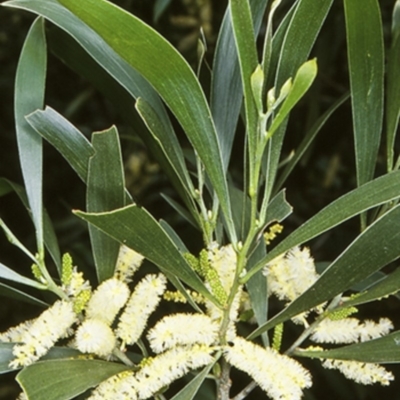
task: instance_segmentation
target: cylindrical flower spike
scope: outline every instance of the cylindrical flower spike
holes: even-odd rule
[[[214,349],[204,345],[195,345],[191,347],[176,347],[161,354],[149,360],[135,376],[136,384],[136,389],[139,400],[144,400],[150,398],[162,388],[170,384],[174,381],[182,377],[190,371],[204,366],[214,361],[211,355]]]
[[[88,303],[86,309],[86,317],[89,319],[93,319],[102,320],[109,325],[111,325],[120,309],[124,306],[129,296],[129,289],[126,283],[121,281],[116,278],[111,278],[100,284],[93,294]]]
[[[332,320],[326,317],[315,329],[310,339],[318,343],[351,343],[369,340],[384,336],[389,333],[393,326],[392,322],[386,318],[381,318],[378,323],[368,320],[363,323],[355,318],[346,318],[338,320]]]
[[[301,399],[302,395],[302,389],[310,387],[312,383],[310,374],[302,365],[290,357],[280,354],[271,348],[264,348],[237,336],[233,342],[233,346],[226,346],[225,357],[230,364],[250,375],[261,388],[274,400],[294,400]]]
[[[353,380],[358,383],[366,385],[377,383],[386,386],[390,384],[390,381],[394,380],[393,374],[378,364],[344,360],[333,360],[327,359],[322,362],[323,366],[328,369],[336,369],[343,373],[346,378]]]
[[[86,400],[105,400],[110,399],[137,400],[137,396],[135,386],[137,384],[132,371],[126,371],[119,374],[115,375],[108,379],[104,381],[92,392],[90,397]]]
[[[176,315],[167,316],[158,322],[149,332],[147,336],[150,346],[155,353],[159,353],[178,345],[190,345],[197,344],[212,345],[217,341],[219,325],[211,320],[208,316],[200,314],[174,314]]]
[[[128,302],[124,311],[120,317],[116,332],[117,337],[121,339],[126,344],[132,345],[140,338],[147,323],[148,318],[158,305],[166,288],[167,280],[163,274],[155,275],[151,274],[142,279],[137,285]]]
[[[68,330],[76,321],[77,317],[73,310],[73,303],[59,300],[40,315],[37,319],[33,321],[29,329],[22,333],[21,338],[22,343],[14,346],[13,353],[16,358],[10,363],[10,368],[16,368],[30,365],[48,352],[48,351],[59,339],[67,334]]]

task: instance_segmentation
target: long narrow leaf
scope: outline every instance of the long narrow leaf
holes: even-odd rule
[[[366,303],[392,295],[396,293],[400,290],[400,267],[396,271],[385,277],[362,293],[358,296],[353,299],[347,301],[342,304],[341,308],[358,305]]]
[[[88,212],[99,212],[108,211],[125,206],[124,195],[125,184],[122,157],[119,143],[118,132],[114,126],[108,130],[101,132],[94,133],[92,137],[92,143],[95,153],[90,159],[89,164],[87,188],[87,208]],[[89,230],[98,279],[100,283],[113,275],[119,251],[119,243],[93,226],[89,224]]]
[[[349,360],[353,360],[361,362],[372,363],[400,363],[400,332],[398,331],[383,337],[369,341],[355,344],[330,350],[320,351],[297,350],[294,355],[309,357]]]
[[[254,177],[256,147],[258,143],[258,112],[254,98],[251,82],[251,77],[255,70],[258,64],[258,60],[252,19],[250,5],[248,0],[231,0],[229,1],[233,29],[239,61],[244,97],[244,101],[246,113],[246,135],[248,146],[249,158],[249,170],[248,172],[250,177]]]
[[[281,312],[268,321],[264,326],[253,332],[250,336],[254,337],[276,325],[302,312],[310,309],[326,301],[347,290],[356,283],[359,282],[380,269],[400,256],[400,232],[397,226],[393,221],[397,221],[400,217],[400,204],[379,219],[360,234],[336,260],[327,268],[316,282],[305,292]]]
[[[280,243],[262,260],[250,271],[246,278],[250,276],[261,269],[274,258],[294,247],[307,241],[351,218],[373,207],[383,204],[400,197],[400,188],[397,186],[400,178],[400,171],[396,171],[374,180],[346,194],[330,204],[302,225]]]
[[[350,80],[352,100],[352,106],[357,176],[357,184],[362,185],[373,177],[380,140],[382,127],[383,111],[383,92],[384,58],[383,35],[379,5],[377,0],[344,0],[346,23]]]
[[[211,109],[220,142],[224,168],[228,167],[234,136],[242,102],[243,93],[242,89],[238,59],[232,28],[231,14],[228,7],[221,25],[216,47],[213,64],[213,68],[211,92]],[[250,0],[255,36],[258,34],[266,7],[269,0]]]
[[[132,205],[121,209],[106,213],[93,214],[76,211],[75,214],[89,222],[120,242],[133,249],[157,265],[160,269],[174,275],[210,300],[214,302],[216,301],[206,288],[200,279],[189,266],[171,239],[152,216],[144,209]]]
[[[0,283],[0,295],[4,296],[8,298],[12,298],[22,302],[29,303],[37,306],[44,307],[48,307],[48,304],[39,299],[36,298],[13,287],[2,283]]]
[[[44,255],[43,232],[42,178],[42,142],[41,138],[30,126],[25,120],[25,116],[37,109],[43,107],[46,71],[47,63],[46,44],[44,32],[44,20],[41,18],[37,18],[29,31],[23,47],[18,65],[15,86],[15,118],[20,162],[28,199],[36,231],[36,235],[38,251],[42,258]]]
[[[0,278],[3,279],[9,280],[25,285],[33,287],[39,289],[44,290],[48,287],[34,280],[23,276],[4,265],[0,263]]]
[[[386,137],[387,159],[387,165],[388,171],[391,171],[393,167],[394,155],[394,144],[400,116],[400,77],[398,73],[398,66],[400,62],[400,3],[396,1],[393,13],[392,34],[392,40],[391,47],[388,54],[387,66],[386,89]]]
[[[328,110],[317,119],[310,129],[306,134],[304,138],[300,144],[293,157],[280,175],[275,187],[277,190],[280,189],[283,184],[296,165],[302,157],[308,148],[327,121],[330,117],[337,109],[341,105],[349,98],[349,94],[347,93],[342,96],[336,101],[332,105]]]

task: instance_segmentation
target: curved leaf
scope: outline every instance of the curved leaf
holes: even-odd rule
[[[27,120],[34,130],[47,140],[54,147],[58,150],[69,163],[76,172],[83,182],[87,182],[89,160],[94,154],[94,150],[91,144],[81,132],[66,119],[50,107],[46,107],[44,111],[39,110],[29,115]]]
[[[106,213],[93,214],[76,211],[75,214],[92,224],[115,239],[136,251],[158,266],[161,270],[166,272],[175,276],[212,301],[217,302],[206,288],[203,283],[197,275],[190,267],[169,236],[162,228],[156,220],[145,210],[134,205],[131,205],[124,208]]]
[[[78,359],[76,360],[66,360],[44,361],[38,362],[23,369],[17,376],[17,380],[27,395],[30,400],[67,400],[72,399],[78,395],[95,386],[112,376],[128,369],[127,367],[121,364],[97,360],[86,360]]]
[[[177,118],[202,161],[218,196],[227,223],[228,231],[233,242],[237,242],[232,221],[228,191],[224,173],[219,143],[206,98],[194,73],[182,56],[161,36],[139,19],[108,2],[103,0],[87,0],[84,4],[77,0],[61,0],[60,3],[70,10],[96,32],[124,59],[150,82],[166,103]]]
[[[44,20],[41,18],[37,18],[28,33],[23,47],[18,65],[15,84],[15,107],[14,107],[17,138],[20,162],[29,204],[32,214],[33,221],[35,226],[38,251],[42,258],[44,255],[43,233],[42,174],[42,142],[41,138],[30,126],[25,120],[25,116],[37,109],[43,107],[47,61],[45,34],[44,33]]]
[[[353,122],[355,142],[357,181],[359,186],[372,179],[374,172],[382,128],[383,110],[384,51],[382,25],[378,0],[344,0],[348,49],[348,57],[352,103]]]
[[[355,284],[396,259],[400,256],[400,232],[397,225],[392,222],[400,220],[400,205],[398,205],[372,224],[358,236],[338,258],[326,269],[315,283],[306,291],[281,312],[268,321],[265,325],[253,332],[250,336],[252,338],[280,323],[302,312],[310,309],[328,300],[345,291]]]

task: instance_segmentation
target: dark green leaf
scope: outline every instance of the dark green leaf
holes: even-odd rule
[[[30,126],[25,120],[25,116],[37,109],[43,107],[47,61],[45,34],[44,33],[44,20],[41,18],[37,18],[29,31],[22,50],[17,70],[15,86],[15,105],[14,109],[20,162],[30,208],[36,231],[36,235],[38,251],[41,256],[44,256],[43,235],[42,172],[42,142],[41,138]]]
[[[0,283],[0,295],[18,300],[19,301],[28,303],[42,307],[48,307],[48,304],[39,299],[36,298],[13,287],[2,283]]]
[[[324,272],[316,282],[305,292],[281,312],[268,321],[264,326],[253,332],[250,336],[252,338],[280,323],[302,312],[310,309],[328,300],[345,291],[355,284],[396,259],[400,256],[400,232],[397,226],[393,221],[397,221],[400,217],[400,205],[398,205],[372,224],[358,236],[328,268]]]
[[[128,369],[127,367],[121,364],[97,360],[56,360],[54,361],[44,361],[38,362],[22,370],[17,376],[17,380],[28,396],[30,400],[67,400],[72,399],[78,395],[95,386],[112,376]]]
[[[258,59],[250,5],[248,0],[230,0],[229,4],[230,6],[232,25],[235,39],[241,74],[242,85],[244,94],[244,101],[246,113],[246,135],[248,146],[249,158],[249,176],[253,178],[255,172],[256,154],[256,148],[258,144],[258,112],[254,98],[251,82],[251,78],[258,65]]]
[[[400,189],[398,183],[400,179],[400,171],[396,171],[376,179],[344,195],[327,206],[322,210],[307,221],[281,242],[262,260],[257,265],[251,272],[255,272],[261,269],[274,258],[294,247],[303,243],[334,227],[356,215],[373,207],[383,204],[400,197]]]
[[[326,0],[322,2],[313,0],[299,0],[296,4],[295,9],[289,11],[290,23],[286,17],[282,24],[282,29],[279,29],[273,40],[273,49],[270,69],[272,73],[276,71],[274,79],[270,79],[278,92],[282,86],[289,78],[293,77],[302,64],[307,60],[322,26],[334,0]],[[274,135],[269,142],[270,154],[267,161],[268,167],[268,173],[267,180],[269,187],[266,193],[270,193],[274,184],[281,154],[281,150],[286,128],[286,120]],[[276,68],[273,67],[277,64]]]
[[[171,239],[152,216],[144,209],[133,205],[107,213],[93,214],[76,211],[76,215],[86,220],[120,242],[133,249],[158,266],[162,271],[175,276],[200,293],[214,302],[216,301],[206,288],[203,283],[190,267]]]
[[[310,129],[306,134],[304,138],[300,144],[293,157],[284,169],[280,176],[278,181],[275,186],[277,190],[281,187],[291,172],[302,157],[308,148],[327,121],[340,105],[341,105],[349,98],[349,94],[347,93],[342,96],[336,101],[332,105],[328,110],[317,119]]]
[[[242,89],[238,59],[232,28],[231,15],[229,7],[225,14],[220,30],[217,42],[213,64],[213,69],[211,93],[211,108],[220,143],[224,167],[226,169],[228,166],[238,118],[242,102],[243,93]],[[259,31],[265,10],[268,0],[250,0],[255,36]]]
[[[394,148],[394,144],[400,116],[400,77],[398,73],[398,66],[400,63],[400,3],[396,1],[394,12],[393,10],[392,40],[391,47],[388,54],[387,66],[386,89],[386,137],[387,159],[387,165],[388,171],[393,170]]]
[[[192,400],[195,396],[214,364],[214,362],[206,367],[200,372],[183,388],[175,395],[170,400]]]
[[[346,307],[353,306],[366,303],[373,301],[377,299],[381,299],[387,296],[392,295],[396,293],[400,290],[400,267],[396,271],[388,275],[369,288],[358,296],[353,299],[346,301],[340,306],[344,308]]]
[[[205,96],[194,73],[180,54],[161,36],[140,20],[105,0],[87,0],[84,5],[81,1],[73,0],[60,0],[62,4],[70,10],[96,32],[124,59],[150,82],[164,100],[179,121],[202,161],[218,196],[232,241],[236,241],[231,215],[228,192],[224,172],[220,148],[216,132]],[[18,0],[7,3],[15,5]]]
[[[382,24],[379,5],[377,0],[344,0],[346,23],[350,80],[352,103],[353,122],[355,142],[357,181],[359,186],[372,179],[375,168],[377,154],[380,142],[383,114],[383,87],[384,65],[384,54]]]
[[[336,359],[347,360],[352,360],[369,363],[400,363],[400,332],[398,331],[383,337],[369,341],[355,344],[330,350],[320,351],[313,351],[301,350],[295,351],[295,355],[299,356]]]
[[[95,154],[89,159],[89,164],[87,188],[87,208],[88,212],[95,213],[109,211],[125,206],[124,195],[125,184],[122,157],[119,142],[118,132],[114,126],[108,130],[94,133],[92,137],[92,143]],[[97,275],[99,283],[113,276],[114,270],[118,256],[120,244],[93,226],[89,224],[89,230]]]

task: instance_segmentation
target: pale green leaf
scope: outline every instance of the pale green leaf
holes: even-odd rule
[[[42,257],[44,252],[43,235],[42,174],[42,142],[41,138],[30,126],[25,120],[25,116],[37,109],[43,107],[47,61],[47,55],[44,28],[44,20],[41,18],[37,18],[28,33],[22,50],[17,69],[15,85],[15,103],[14,107],[16,128],[20,162],[30,208],[36,231],[36,235],[38,250]]]
[[[4,279],[9,280],[25,285],[33,287],[39,289],[44,290],[48,287],[34,280],[25,277],[16,272],[11,269],[0,263],[0,279]]]
[[[317,72],[317,67],[316,60],[314,59],[309,61],[308,61],[301,66],[297,72],[293,82],[293,84],[287,97],[274,118],[272,123],[268,131],[268,136],[271,137],[283,122],[297,103],[304,95],[310,87],[314,80],[316,76]]]

